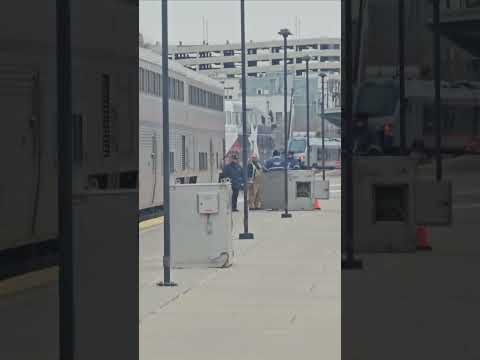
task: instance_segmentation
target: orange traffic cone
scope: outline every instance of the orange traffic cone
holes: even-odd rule
[[[314,199],[313,208],[317,210],[321,210],[320,200],[317,198]]]
[[[417,226],[416,234],[417,246],[417,250],[426,251],[431,251],[432,249],[431,245],[429,243],[428,236],[429,238],[429,233],[427,227],[423,225],[419,225],[421,226]]]

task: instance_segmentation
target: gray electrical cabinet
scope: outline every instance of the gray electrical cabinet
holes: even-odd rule
[[[312,210],[314,197],[315,184],[315,178],[313,170],[288,170],[288,209],[292,211],[307,210]],[[284,178],[285,180],[284,170],[280,169],[270,171],[265,173],[263,189],[264,189],[262,196],[264,209],[280,209],[284,208],[284,191],[285,187]]]
[[[451,201],[452,187],[449,182],[437,182],[433,179],[417,179],[416,174],[417,161],[408,157],[392,156],[379,156],[375,157],[355,157],[353,161],[354,193],[354,242],[356,251],[368,253],[383,252],[412,252],[416,250],[416,225],[438,226],[451,224]]]
[[[275,169],[264,173],[264,178],[262,198],[262,209],[271,209],[275,210],[284,208],[284,180],[285,178],[283,169]]]
[[[173,268],[214,267],[227,267],[231,265],[233,260],[233,221],[231,205],[231,184],[226,182],[211,184],[176,184],[170,187],[171,195],[171,264]]]

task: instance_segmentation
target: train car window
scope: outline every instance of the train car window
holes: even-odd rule
[[[149,80],[149,87],[148,92],[150,95],[154,95],[155,82],[154,73],[151,71],[148,72]]]
[[[159,96],[157,95],[158,93],[158,89],[159,83],[156,75],[158,75],[154,72],[152,73],[153,81],[153,92],[152,94],[156,96]]]
[[[170,173],[174,173],[175,169],[175,159],[174,152],[170,152],[169,155],[170,164],[169,165],[170,169]]]
[[[186,138],[183,134],[181,137],[181,164],[182,170],[185,170],[186,168]]]
[[[160,85],[159,92],[159,96],[162,96],[163,90],[162,78],[162,74],[160,72],[158,75]]]
[[[145,69],[142,68],[141,71],[141,88],[142,92],[145,92],[146,81],[145,78]]]
[[[145,83],[144,92],[148,94],[150,86],[149,84],[150,84],[149,72],[148,70],[144,70],[144,81]]]
[[[200,152],[199,155],[199,170],[208,170],[208,156],[207,152]]]
[[[111,128],[112,126],[111,121],[110,86],[111,88],[110,77],[108,74],[102,74],[101,81],[101,87],[102,113],[102,128],[103,132],[102,136],[103,142],[103,156],[106,158],[110,157],[111,153],[112,137]]]
[[[156,73],[155,72],[155,77],[157,86],[156,90],[156,94],[159,98],[161,95],[161,79],[160,74]]]

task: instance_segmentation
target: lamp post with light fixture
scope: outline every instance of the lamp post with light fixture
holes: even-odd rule
[[[284,197],[285,195],[284,202],[285,206],[284,213],[280,216],[283,218],[291,218],[292,214],[288,213],[288,160],[287,156],[288,148],[288,135],[287,131],[288,126],[287,121],[287,67],[287,37],[293,34],[286,28],[279,30],[278,34],[282,36],[284,41]]]

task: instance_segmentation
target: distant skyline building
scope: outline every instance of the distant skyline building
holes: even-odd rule
[[[193,70],[201,72],[210,77],[221,81],[228,78],[239,78],[241,74],[241,43],[231,43],[227,41],[225,44],[216,44],[188,45],[181,42],[177,45],[169,45],[169,58]],[[307,39],[289,39],[287,52],[288,72],[295,71],[297,76],[302,76],[306,69],[306,64],[304,58],[307,53],[311,56],[309,66],[312,73],[324,72],[330,75],[340,75],[341,61],[341,38],[320,37]],[[271,73],[277,73],[283,71],[283,41],[279,38],[278,40],[257,42],[251,41],[246,43],[247,59],[247,77],[261,77]],[[153,51],[161,52],[161,45],[157,43],[149,46]]]

